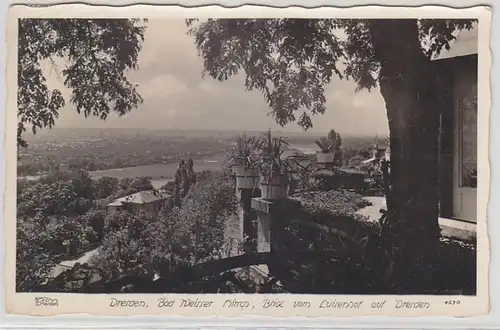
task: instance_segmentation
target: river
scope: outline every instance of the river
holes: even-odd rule
[[[157,189],[164,185],[167,182],[174,179],[175,173],[178,167],[179,162],[173,162],[173,163],[142,165],[138,166],[103,170],[89,172],[93,179],[97,179],[104,177],[116,177],[120,178],[131,177],[150,177],[153,186]],[[221,161],[224,159],[222,155],[215,156],[199,160],[194,160],[194,168],[196,172],[207,170],[221,170]]]
[[[145,165],[94,171],[89,171],[89,173],[93,179],[98,179],[104,177],[128,178],[139,177],[150,177],[153,186],[157,189],[164,185],[167,182],[174,179],[175,173],[178,166],[178,162],[172,162],[174,163],[156,164]],[[221,169],[221,163],[224,157],[223,155],[218,155],[198,160],[194,160],[194,168],[196,172],[207,170],[217,170]],[[289,150],[285,153],[285,156],[289,155],[296,150],[305,153],[312,153],[317,152],[313,145],[292,145]],[[27,176],[23,178],[31,180],[37,180],[40,176]]]

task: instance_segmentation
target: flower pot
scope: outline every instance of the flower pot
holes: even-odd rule
[[[248,169],[241,167],[233,167],[233,173],[235,174],[236,180],[236,188],[239,189],[253,189],[258,188],[259,184],[259,177],[258,173],[254,170],[252,169]]]
[[[77,250],[78,246],[77,246],[76,242],[74,242],[66,240],[66,241],[63,242],[63,246],[65,246],[67,256],[74,256],[77,254]]]
[[[260,180],[261,198],[269,200],[277,200],[286,198],[288,196],[289,188],[289,179],[286,174],[282,174],[278,176],[261,176]]]
[[[322,164],[332,164],[334,163],[335,155],[334,153],[317,153],[317,163]]]

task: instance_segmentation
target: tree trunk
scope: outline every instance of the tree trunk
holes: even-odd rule
[[[436,74],[431,70],[430,61],[421,50],[416,20],[373,20],[370,25],[376,59],[380,61],[379,85],[381,93],[385,101],[389,123],[391,156],[390,163],[390,173],[391,195],[387,196],[388,220],[383,229],[389,255],[389,266],[392,289],[398,293],[423,293],[432,291],[433,274],[432,259],[436,252],[440,230],[438,219],[438,159],[439,107]]]

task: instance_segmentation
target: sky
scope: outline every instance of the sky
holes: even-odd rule
[[[192,38],[186,34],[187,30],[183,20],[167,20],[149,20],[142,49],[139,55],[139,70],[131,72],[129,76],[131,81],[139,85],[138,89],[145,102],[128,114],[121,117],[114,115],[110,116],[104,121],[94,117],[85,119],[83,115],[78,115],[75,109],[70,103],[61,111],[55,127],[68,128],[135,128],[164,129],[265,130],[269,129],[296,132],[303,131],[295,122],[281,128],[268,113],[269,108],[260,92],[245,92],[243,76],[237,76],[221,83],[209,77],[201,78],[203,63],[197,52]],[[314,133],[326,132],[333,128],[342,134],[354,135],[386,135],[388,131],[387,120],[384,102],[378,90],[355,92],[356,83],[334,77],[331,84],[326,88],[327,109],[325,114],[313,116],[313,128],[308,131]],[[50,63],[46,63],[47,80],[49,87],[61,89],[67,101],[71,93],[63,85]]]

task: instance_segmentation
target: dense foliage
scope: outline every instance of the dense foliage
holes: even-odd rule
[[[187,20],[191,35],[204,62],[204,73],[217,80],[224,81],[240,72],[246,74],[245,87],[250,90],[257,90],[262,92],[278,123],[284,125],[297,119],[299,124],[306,129],[312,127],[310,114],[321,114],[326,111],[324,89],[332,80],[333,75],[350,78],[358,83],[359,88],[371,89],[378,85],[377,79],[383,58],[375,49],[374,35],[380,29],[376,23],[399,24],[390,20],[324,19],[284,19],[211,19],[200,22],[196,19]],[[399,20],[402,28],[404,24],[415,26],[413,39],[430,41],[426,48],[421,47],[421,52],[428,58],[449,47],[457,29],[468,29],[472,27],[473,20]],[[347,33],[347,40],[341,40],[338,31]],[[402,38],[393,41],[401,46],[406,41]]]
[[[123,276],[142,275],[154,277],[164,275],[181,267],[227,256],[234,242],[227,241],[225,235],[227,220],[236,215],[237,203],[231,178],[221,172],[200,172],[197,182],[190,190],[180,207],[167,202],[161,210],[154,213],[126,211],[111,213],[106,217],[105,233],[102,246],[91,262],[99,271],[102,277],[109,279],[116,279]]]
[[[318,210],[325,210],[333,216],[345,214],[349,215],[362,208],[371,204],[357,193],[349,190],[331,190],[329,191],[307,192],[299,194],[298,197],[302,202],[303,207],[314,213]]]
[[[35,181],[23,180],[18,180],[17,191],[17,230],[16,265],[17,289],[23,291],[43,283],[50,277],[51,273],[57,262],[69,256],[75,257],[80,250],[85,250],[87,246],[98,243],[104,235],[104,219],[106,215],[106,202],[139,191],[152,188],[151,183],[145,178],[128,179],[102,178],[96,181],[92,180],[87,172],[82,171],[74,172],[54,172]]]
[[[367,219],[356,212],[360,209],[372,204],[367,201],[360,195],[354,192],[346,190],[331,190],[329,191],[322,191],[302,193],[293,197],[301,201],[305,220],[311,221],[334,228],[343,228],[347,231],[353,233],[359,230],[369,230],[373,228],[379,228],[379,223],[369,219]]]
[[[144,38],[145,26],[142,19],[20,19],[18,25],[18,122],[17,137],[19,146],[25,146],[26,142],[21,136],[28,126],[34,132],[45,127],[53,126],[60,110],[67,103],[60,90],[49,90],[41,65],[43,61],[51,61],[54,66],[54,58],[64,58],[69,62],[62,71],[65,86],[69,87],[72,92],[71,102],[76,106],[76,110],[86,116],[98,116],[104,120],[112,110],[121,115],[125,114],[142,102],[142,97],[137,93],[136,85],[130,82],[126,76],[128,70],[137,68],[137,60]]]

